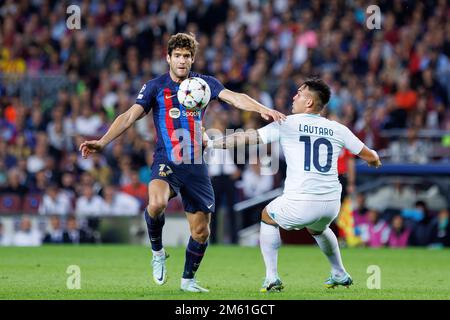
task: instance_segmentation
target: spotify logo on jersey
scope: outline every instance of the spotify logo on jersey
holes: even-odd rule
[[[169,111],[169,116],[172,118],[176,119],[180,117],[180,110],[177,108],[171,108]]]

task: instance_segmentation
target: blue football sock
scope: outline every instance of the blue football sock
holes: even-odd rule
[[[152,248],[153,251],[159,251],[163,248],[162,241],[162,230],[165,223],[165,218],[164,214],[162,214],[156,218],[152,218],[149,214],[147,210],[148,209],[145,209],[144,214],[147,225],[148,233]]]
[[[185,263],[183,275],[183,279],[192,279],[198,269],[205,252],[208,245],[208,242],[203,243],[203,244],[196,241],[191,237],[190,237],[188,245],[186,249]]]

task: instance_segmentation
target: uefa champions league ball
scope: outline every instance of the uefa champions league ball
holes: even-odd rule
[[[211,91],[209,85],[202,79],[198,77],[190,77],[192,78],[185,79],[180,85],[177,93],[177,97],[179,101],[186,109],[191,110],[198,110],[202,109],[207,106],[210,100],[211,95]]]

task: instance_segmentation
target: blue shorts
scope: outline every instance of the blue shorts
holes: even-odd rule
[[[213,213],[215,210],[215,203],[214,192],[208,172],[207,166],[205,163],[199,164],[175,164],[167,159],[155,157],[152,166],[151,180],[159,179],[167,182],[174,193],[181,195],[184,208],[186,212],[194,213],[200,211],[207,213]]]

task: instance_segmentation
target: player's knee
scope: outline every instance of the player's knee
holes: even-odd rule
[[[153,199],[152,201],[151,199],[147,207],[147,210],[150,215],[150,216],[155,217],[159,215],[164,211],[167,206],[167,203],[164,201],[156,199]]]
[[[200,243],[204,243],[208,240],[210,233],[209,228],[206,226],[196,226],[198,227],[194,227],[191,231],[191,235],[194,240]]]

